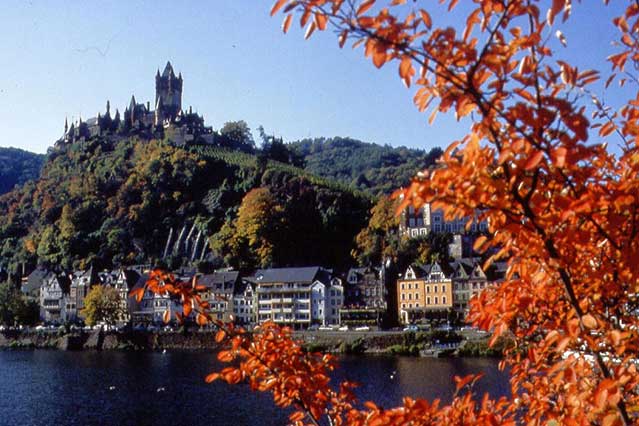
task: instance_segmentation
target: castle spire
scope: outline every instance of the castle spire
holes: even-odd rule
[[[111,101],[107,100],[106,105],[106,115],[110,115],[110,102]]]
[[[173,68],[169,60],[167,63],[164,70],[162,74],[162,77],[173,77],[175,76]]]
[[[65,117],[64,130],[64,134],[66,135],[68,131],[68,122],[67,117]]]

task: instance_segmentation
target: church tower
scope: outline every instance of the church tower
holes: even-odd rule
[[[156,124],[161,124],[161,121],[166,120],[173,122],[181,110],[182,92],[183,79],[181,73],[176,77],[171,63],[167,62],[164,70],[160,76],[159,69],[156,75],[156,96],[155,103],[156,107],[155,118]]]

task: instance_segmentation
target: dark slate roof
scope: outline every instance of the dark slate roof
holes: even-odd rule
[[[234,289],[239,277],[239,272],[235,271],[225,271],[223,272],[215,272],[212,274],[208,274],[200,276],[197,281],[198,284],[203,285],[213,290],[228,293],[233,293]]]
[[[361,267],[359,268],[352,268],[348,270],[347,276],[347,280],[351,282],[351,278],[355,277],[358,281],[362,279],[365,275],[373,273],[377,277],[379,273],[379,268],[369,267]]]
[[[64,294],[68,294],[70,289],[71,281],[70,277],[63,275],[58,275],[57,278],[59,284]]]
[[[504,261],[494,262],[488,269],[486,273],[488,280],[495,281],[504,280],[505,278],[508,267],[508,262]]]
[[[30,293],[36,290],[41,287],[45,279],[49,278],[53,273],[45,268],[37,267],[28,277],[26,283],[22,285],[21,289],[23,293]]]
[[[410,266],[413,270],[415,274],[416,278],[422,278],[426,276],[430,273],[431,265],[422,265],[414,264]]]
[[[258,269],[253,276],[248,280],[257,283],[286,283],[305,282],[310,283],[316,280],[325,278],[325,273],[320,274],[321,271],[329,272],[317,266],[311,267],[300,267],[282,268]],[[326,285],[330,282],[326,281]]]
[[[143,275],[139,275],[139,276],[133,287],[129,287],[132,289],[131,290],[140,288],[144,287],[148,279],[149,279],[149,275],[147,274],[141,274]]]
[[[234,287],[233,295],[243,295],[248,285],[253,286],[253,290],[254,288],[254,283],[247,280],[239,280]]]
[[[126,279],[127,286],[129,290],[133,288],[137,283],[139,279],[141,276],[139,272],[132,270],[126,269],[122,272],[124,272]]]

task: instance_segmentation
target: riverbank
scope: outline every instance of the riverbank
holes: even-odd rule
[[[457,356],[480,357],[491,357],[500,356],[500,351],[487,348],[487,336],[471,332],[462,332],[458,333],[445,331],[417,332],[387,331],[305,331],[293,333],[295,338],[301,340],[308,351],[344,354],[379,354],[433,357],[452,357]],[[16,330],[0,332],[0,349],[51,349],[75,351],[88,350],[160,351],[167,350],[215,350],[217,346],[213,331],[182,331],[162,332],[128,331],[123,332],[77,331],[66,333],[54,331],[23,331]]]

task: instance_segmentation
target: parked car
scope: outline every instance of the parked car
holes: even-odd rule
[[[346,325],[342,326],[337,329],[340,331],[348,331],[349,329],[350,328]]]
[[[370,331],[370,327],[366,326],[360,326],[353,329],[356,331]]]
[[[403,331],[406,332],[417,332],[419,329],[417,325],[411,324],[404,327]]]
[[[320,326],[319,329],[321,331],[332,331],[333,329],[332,327],[328,326]]]

